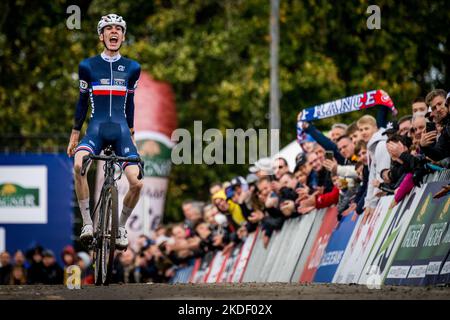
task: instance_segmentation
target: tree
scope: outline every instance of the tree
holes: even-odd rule
[[[0,135],[4,137],[48,134],[39,143],[44,147],[60,146],[65,148],[70,130],[77,97],[77,65],[81,60],[102,50],[96,34],[96,25],[100,16],[112,11],[124,16],[128,24],[127,41],[123,49],[123,54],[137,60],[157,79],[171,83],[175,91],[180,127],[193,131],[193,120],[203,120],[203,128],[218,128],[224,133],[226,128],[267,128],[269,100],[269,2],[261,0],[236,0],[80,1],[30,1],[8,0],[1,3],[0,14]],[[450,42],[448,31],[450,20],[449,3],[444,0],[429,3],[421,1],[395,2],[391,0],[378,1],[381,13],[381,30],[369,30],[366,25],[368,4],[364,1],[350,1],[339,3],[315,0],[300,1],[282,0],[280,4],[280,36],[281,146],[295,139],[295,121],[298,111],[306,107],[380,87],[388,92],[402,115],[410,112],[410,102],[418,95],[424,95],[433,87],[450,88],[449,66]],[[208,199],[208,185],[215,181],[223,181],[235,175],[247,173],[247,165],[180,165],[173,168],[165,217],[170,220],[180,219],[180,204],[184,198]],[[68,30],[65,23],[67,5],[79,4],[82,12],[81,30]],[[332,122],[356,120],[360,112],[318,122],[319,128],[327,130]],[[36,140],[3,140],[4,146],[34,149]]]

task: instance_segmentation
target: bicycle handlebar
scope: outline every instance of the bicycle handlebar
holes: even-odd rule
[[[114,155],[107,156],[103,155],[99,155],[89,154],[84,156],[82,161],[81,176],[85,176],[86,170],[90,160],[115,161],[113,162],[124,162],[141,163],[141,161],[140,157],[122,157]]]
[[[89,158],[93,160],[97,160],[108,161],[113,160],[116,162],[129,162],[138,163],[142,160],[138,157],[122,157],[113,155],[109,156],[102,155],[98,155],[88,154]]]

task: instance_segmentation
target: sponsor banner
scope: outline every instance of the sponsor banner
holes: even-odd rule
[[[4,231],[4,243],[6,251],[13,252],[19,249],[25,251],[39,245],[54,252],[59,263],[62,263],[60,254],[65,245],[72,244],[72,228],[74,187],[73,186],[73,161],[64,154],[2,154],[0,158],[0,226]]]
[[[256,231],[249,234],[241,248],[231,274],[229,281],[234,283],[238,282],[242,282],[242,279],[246,270],[249,259],[254,246],[258,235],[260,230],[259,226]]]
[[[207,283],[213,283],[217,282],[218,279],[220,274],[223,269],[225,263],[228,256],[228,254],[223,254],[223,252],[221,251],[217,251],[212,262],[211,262],[209,270],[205,279],[206,284]]]
[[[153,177],[143,177],[143,186],[140,198],[130,217],[127,222],[126,227],[128,232],[128,236],[131,246],[134,247],[137,245],[136,241],[139,236],[143,234],[148,236],[152,236],[152,231],[156,229],[161,222],[164,209],[166,194],[168,186],[168,179]],[[123,200],[128,190],[128,183],[125,178],[122,178],[118,184],[119,190],[119,213],[121,212],[123,205]]]
[[[183,283],[188,283],[190,276],[192,273],[194,266],[187,266],[189,267],[178,268],[175,273],[175,274],[169,281],[170,284]]]
[[[270,273],[268,281],[272,282],[290,282],[303,249],[304,249],[307,241],[308,234],[310,234],[313,221],[315,221],[314,214],[310,215],[305,215],[285,221],[282,232],[284,235],[283,241],[276,263]],[[292,239],[296,239],[296,241],[292,241]]]
[[[200,266],[193,277],[191,277],[191,282],[194,283],[204,283],[206,278],[209,267],[213,260],[215,255],[214,252],[209,252],[205,254],[205,256],[201,259],[201,263]]]
[[[286,254],[285,240],[290,235],[289,228],[285,228],[289,226],[285,220],[282,230],[274,231],[270,240],[269,245],[267,249],[268,253],[265,256],[264,262],[261,269],[259,273],[258,282],[274,282],[274,279],[269,276],[275,271],[282,272],[277,266],[278,262],[282,261],[282,256]],[[257,270],[253,270],[253,272],[257,273]],[[253,269],[255,266],[253,264]],[[260,240],[262,244],[262,240]]]
[[[319,210],[315,210],[308,214],[301,216],[301,228],[299,237],[297,238],[301,244],[297,254],[298,258],[295,266],[294,271],[290,279],[290,282],[296,282],[299,280],[302,273],[305,267],[306,262],[309,256],[315,240],[322,224],[326,211],[326,209]]]
[[[226,260],[224,264],[223,270],[221,272],[218,277],[218,281],[217,282],[221,283],[226,282],[230,282],[229,280],[232,274],[234,265],[235,265],[237,259],[242,247],[242,242],[234,247],[229,255]]]
[[[433,199],[433,194],[441,189],[442,182],[434,182],[426,185],[419,203],[414,212],[414,214],[403,237],[399,248],[396,253],[393,261],[385,280],[385,284],[390,285],[421,285],[425,284],[425,277],[430,260],[433,256],[434,252],[444,238],[448,217],[448,213],[442,213],[448,196],[440,199]],[[444,243],[439,252],[441,262],[447,252],[445,250],[449,245]],[[429,278],[435,278],[431,273]],[[446,253],[442,254],[443,250]]]
[[[434,210],[434,216],[429,226],[427,226],[427,232],[424,241],[421,245],[414,262],[413,265],[416,269],[420,266],[425,265],[425,274],[422,272],[417,272],[414,280],[408,280],[406,284],[421,285],[431,285],[437,282],[441,264],[445,260],[450,249],[450,232],[449,228],[450,216],[450,197],[446,196],[439,199],[432,199],[433,205],[429,210]],[[442,188],[442,182],[429,183],[429,190],[434,194]],[[411,274],[413,271],[413,266],[411,269]],[[412,278],[410,275],[408,278]]]
[[[48,179],[47,174],[47,167],[44,165],[23,165],[19,166],[13,165],[2,165],[0,168],[0,223],[9,223],[13,224],[24,223],[43,224],[47,223],[47,192],[48,188],[47,183]]]
[[[189,283],[193,283],[198,270],[199,270],[200,266],[202,262],[202,259],[200,258],[196,258],[194,264],[192,272],[188,281]]]
[[[359,284],[367,284],[370,276],[374,280],[374,274],[381,283],[385,277],[394,258],[396,252],[406,231],[407,227],[422,196],[425,186],[421,188],[414,188],[411,192],[405,199],[392,209],[388,209],[386,214],[385,221],[377,233],[375,242],[371,250],[365,266],[359,280]],[[383,197],[379,201],[392,201],[387,197]],[[405,269],[399,269],[398,274],[402,274]]]
[[[450,257],[447,257],[447,258],[443,264],[441,264],[441,270],[439,275],[436,281],[437,284],[450,283]]]
[[[265,277],[260,280],[266,282],[278,282],[277,277],[289,277],[291,276],[284,273],[286,272],[285,267],[289,260],[293,258],[287,254],[291,249],[292,239],[294,239],[293,234],[294,229],[297,221],[292,219],[288,219],[284,221],[284,222],[279,234],[276,239],[278,243],[277,246],[272,246],[271,251],[275,253],[275,255],[271,257],[267,258],[266,264],[268,267]],[[268,264],[269,259],[272,263]]]
[[[316,282],[327,283],[331,282],[336,271],[341,261],[350,238],[360,216],[354,212],[351,212],[341,220],[334,230],[330,238],[324,254],[321,260],[313,281]]]
[[[385,215],[388,210],[391,201],[379,201],[379,202],[372,215],[368,220],[363,223],[363,216],[359,219],[343,257],[339,266],[333,279],[333,283],[357,283],[358,281],[376,237],[377,232],[383,223]],[[387,198],[393,199],[393,195]]]
[[[313,246],[309,256],[306,262],[305,267],[299,281],[302,282],[311,282],[313,279],[321,260],[327,246],[332,233],[338,224],[337,217],[338,212],[336,207],[332,207],[327,209],[320,229],[317,235]]]
[[[249,264],[248,268],[251,273],[247,273],[245,278],[245,282],[268,282],[268,277],[276,261],[277,256],[281,250],[281,241],[282,236],[281,230],[275,230],[272,234],[269,241],[267,248],[264,247],[262,234],[259,236],[254,249],[252,253],[252,259]],[[248,278],[248,275],[252,275],[254,278]]]

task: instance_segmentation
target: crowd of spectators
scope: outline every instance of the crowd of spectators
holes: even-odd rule
[[[267,246],[274,231],[281,229],[286,220],[312,213],[316,209],[337,206],[337,220],[353,212],[363,216],[363,224],[370,218],[380,198],[385,195],[394,195],[394,207],[416,186],[420,186],[425,175],[437,170],[442,170],[450,167],[450,119],[449,108],[450,96],[443,90],[438,89],[430,92],[425,98],[416,98],[411,105],[411,114],[388,124],[383,117],[361,116],[356,122],[349,124],[335,123],[327,136],[310,123],[302,122],[303,130],[308,136],[301,143],[302,152],[296,156],[294,170],[290,170],[286,159],[280,157],[273,160],[266,158],[260,159],[251,167],[246,178],[238,176],[224,183],[214,183],[209,187],[210,199],[207,203],[188,199],[181,205],[185,221],[167,226],[160,226],[151,237],[142,235],[137,241],[137,245],[117,254],[114,264],[113,282],[122,283],[151,282],[167,282],[179,267],[190,265],[194,259],[217,250],[229,251],[237,244],[245,240],[248,234],[260,226],[263,236],[264,245]],[[19,251],[14,254],[13,263],[8,252],[0,254],[0,284],[14,284],[37,283],[52,284],[64,282],[64,270],[56,262],[55,255],[50,251],[37,247],[25,255]],[[62,257],[65,267],[74,264],[81,266],[84,284],[93,283],[91,256],[85,252],[76,252],[69,246],[63,250]],[[435,197],[449,195],[450,185],[446,185]]]

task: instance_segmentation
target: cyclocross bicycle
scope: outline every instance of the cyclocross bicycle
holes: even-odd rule
[[[139,179],[143,178],[143,165],[140,157],[120,157],[115,154],[111,145],[104,149],[104,155],[96,155],[90,154],[83,157],[81,175],[84,176],[87,168],[92,160],[100,160],[105,162],[103,167],[104,171],[104,183],[97,203],[93,212],[91,213],[93,224],[94,233],[92,243],[86,244],[89,249],[93,250],[94,256],[93,255],[95,274],[95,285],[107,285],[110,283],[114,258],[115,248],[115,241],[118,234],[118,191],[116,181],[120,179],[123,173],[123,169],[120,162],[128,162],[139,163],[140,172]],[[100,211],[97,210],[100,205]]]

